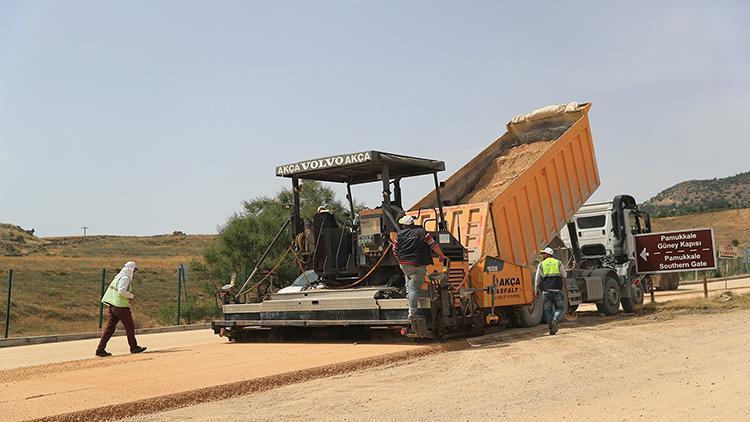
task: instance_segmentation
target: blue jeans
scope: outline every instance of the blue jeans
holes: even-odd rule
[[[550,328],[552,320],[557,320],[558,323],[562,321],[562,316],[564,308],[564,299],[562,291],[542,291],[544,314]]]
[[[420,290],[425,281],[426,270],[426,266],[399,265],[405,276],[406,288],[409,307],[408,318],[416,317],[418,314],[418,299],[421,294]]]

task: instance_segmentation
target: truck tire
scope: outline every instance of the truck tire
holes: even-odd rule
[[[606,315],[611,316],[617,314],[619,310],[621,298],[620,289],[616,278],[612,276],[606,276],[604,283],[604,295],[602,303],[598,303],[596,304],[598,311]]]
[[[644,300],[644,295],[643,286],[640,284],[637,285],[631,284],[631,297],[628,298],[624,297],[621,298],[621,302],[623,310],[628,313],[633,313],[643,304]]]
[[[676,290],[679,285],[679,273],[665,273],[659,274],[651,275],[652,281],[656,281],[655,285],[658,286],[658,290],[664,291],[667,290]]]
[[[669,281],[670,279],[669,286],[669,290],[677,290],[679,286],[680,281],[680,277],[679,273],[669,273]]]
[[[539,325],[542,320],[543,312],[543,306],[541,297],[539,298],[534,298],[533,302],[526,306],[517,306],[511,313],[511,319],[515,327],[521,327],[525,328],[532,327]]]

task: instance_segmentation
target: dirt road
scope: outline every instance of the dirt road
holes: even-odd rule
[[[542,335],[543,328],[508,331],[474,340],[472,349],[432,355],[406,364],[375,368],[351,374],[297,384],[244,397],[135,418],[131,422],[186,420],[198,421],[261,420],[596,420],[608,421],[639,420],[750,420],[750,368],[747,364],[750,348],[750,311],[735,311],[726,313],[687,315],[665,321],[653,316],[618,320],[597,325],[598,318],[579,319],[581,326],[574,329],[564,327],[556,337]]]
[[[0,371],[0,400],[3,410],[2,421],[23,420],[130,402],[235,382],[240,382],[339,363],[403,352],[418,351],[426,347],[409,344],[230,344],[214,335],[209,330],[139,336],[139,343],[149,346],[149,352],[138,355],[128,355],[125,338],[117,337],[112,340],[110,350],[116,357],[90,359],[96,344],[96,340],[61,343],[0,349],[0,363],[5,370]],[[27,367],[30,363],[48,363],[44,365]],[[76,358],[89,358],[85,360],[69,361]]]
[[[262,392],[271,388],[394,361],[393,354],[427,353],[428,347],[411,344],[229,344],[207,330],[138,336],[151,352],[141,355],[129,355],[124,337],[113,338],[109,349],[117,356],[105,359],[90,359],[97,340],[90,340],[0,349],[0,401],[7,406],[2,420],[26,419],[136,402],[142,410],[170,408],[153,400],[173,400],[176,393],[186,404],[204,401],[200,395],[210,394],[212,400],[252,391],[259,392],[230,402],[227,408],[240,407],[239,416],[221,410],[226,401],[146,418],[156,420],[193,416],[200,420],[211,420],[216,415],[232,418],[305,418],[310,415],[298,409],[310,408],[322,418],[346,419],[358,417],[360,411],[376,419],[396,419],[400,414],[381,414],[383,397],[411,418],[464,418],[459,412],[474,402],[482,412],[473,416],[520,416],[524,408],[536,408],[542,403],[540,414],[555,417],[566,415],[563,404],[573,400],[576,414],[595,415],[595,409],[605,407],[616,413],[640,417],[639,409],[654,417],[663,401],[677,405],[678,397],[670,394],[696,395],[696,407],[711,409],[702,392],[718,400],[708,416],[746,414],[747,408],[723,400],[750,386],[743,381],[750,372],[741,360],[747,355],[750,330],[744,324],[749,312],[737,312],[684,317],[654,324],[651,317],[610,319],[582,315],[574,328],[569,323],[557,338],[546,338],[543,327],[526,330],[511,330],[471,341],[477,346],[469,350],[424,358],[416,363],[389,367]],[[424,404],[436,393],[460,405],[456,409],[432,414]],[[658,301],[703,294],[701,284],[657,294]],[[562,362],[547,363],[553,347],[561,352]],[[223,395],[221,384],[239,383],[233,394]],[[576,382],[543,382],[550,373]],[[730,281],[729,288],[747,286],[750,279]],[[724,282],[712,283],[712,293],[723,289]],[[259,405],[243,407],[246,400]],[[358,363],[361,358],[372,362],[364,365]],[[348,406],[329,404],[340,400]],[[293,406],[285,397],[295,397]],[[639,363],[637,356],[648,356]]]

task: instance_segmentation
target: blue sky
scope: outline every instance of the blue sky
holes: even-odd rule
[[[84,224],[95,234],[154,234],[181,230],[191,233],[211,233],[248,198],[272,194],[289,182],[274,176],[274,165],[333,154],[373,149],[446,160],[448,176],[503,132],[505,124],[513,115],[550,104],[577,100],[594,102],[590,116],[602,182],[593,199],[606,200],[619,193],[631,193],[642,201],[681,180],[729,176],[749,169],[745,127],[750,100],[750,7],[747,2],[639,1],[514,2],[354,1],[203,2],[195,1],[6,1],[0,5],[0,221],[16,223],[46,236],[76,234]],[[416,200],[430,187],[427,178],[405,186],[404,194]],[[377,201],[377,189],[360,189],[354,194],[367,203]]]

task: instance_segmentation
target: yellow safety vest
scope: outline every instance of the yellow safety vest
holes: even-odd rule
[[[127,298],[124,297],[119,294],[117,286],[120,277],[115,277],[109,286],[104,295],[101,301],[106,304],[117,307],[129,308],[130,304]],[[132,293],[132,280],[128,287],[128,291]]]
[[[552,257],[549,257],[542,261],[542,277],[560,276],[561,274],[559,267],[559,263],[560,261]]]

